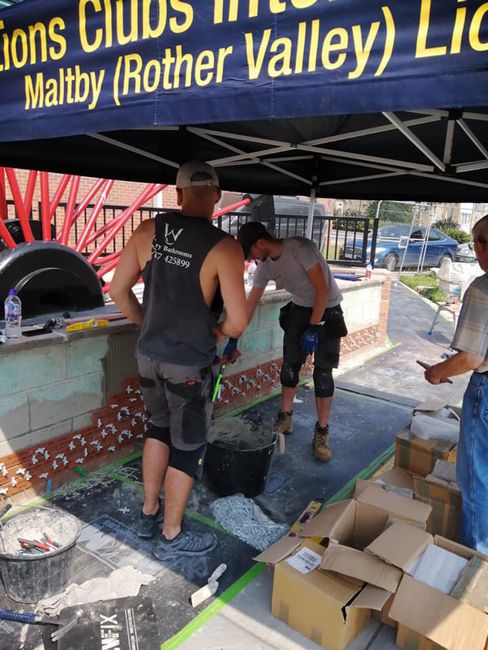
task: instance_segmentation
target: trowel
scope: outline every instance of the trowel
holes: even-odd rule
[[[193,607],[196,607],[216,593],[219,586],[218,580],[223,575],[227,568],[227,564],[221,563],[208,579],[208,583],[191,595],[191,603]]]

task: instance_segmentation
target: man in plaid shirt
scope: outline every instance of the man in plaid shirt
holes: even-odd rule
[[[447,360],[431,367],[425,373],[425,379],[434,385],[440,383],[449,377],[473,371],[463,401],[457,464],[457,479],[463,496],[462,528],[463,543],[488,556],[488,214],[475,223],[473,230],[474,248],[480,266],[485,273],[472,282],[465,294],[452,346],[457,352]]]

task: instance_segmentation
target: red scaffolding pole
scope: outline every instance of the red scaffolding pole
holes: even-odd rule
[[[26,187],[24,203],[25,207],[25,211],[28,216],[32,215],[31,214],[33,198],[37,176],[37,171],[32,171],[32,169],[29,173],[28,179]]]
[[[73,176],[72,179],[66,210],[61,232],[57,238],[59,243],[66,245],[68,244],[69,237],[78,191],[80,183],[80,176]]]
[[[88,237],[95,226],[100,212],[114,184],[115,180],[108,180],[104,182],[103,188],[97,201],[87,222],[80,238],[75,248],[76,252],[80,252],[85,248]]]
[[[22,199],[18,184],[15,170],[11,168],[6,168],[6,172],[12,194],[14,201],[15,207],[21,226],[25,242],[33,242],[34,238],[29,221],[29,215],[26,215],[24,203]]]
[[[87,260],[93,265],[107,247],[113,240],[124,226],[128,220],[138,208],[148,201],[161,191],[167,185],[151,184],[144,189],[136,200],[122,213],[118,219],[117,226],[112,229],[108,235]]]
[[[3,240],[7,246],[8,248],[12,249],[16,248],[16,243],[10,234],[3,220],[0,220],[0,236]]]
[[[213,213],[212,218],[213,220],[219,217],[235,210],[240,207],[250,204],[253,201],[249,198],[247,198],[235,203],[230,205],[223,209],[217,211]]]
[[[41,211],[42,233],[42,240],[47,241],[51,239],[49,208],[50,197],[49,194],[49,176],[47,172],[41,171],[40,174],[41,198]]]
[[[55,192],[51,204],[50,202],[49,213],[50,221],[54,216],[57,208],[63,196],[70,179],[72,178],[71,175],[63,175],[57,188]]]
[[[0,166],[0,220],[6,220],[8,216],[6,198],[5,179],[4,168]]]

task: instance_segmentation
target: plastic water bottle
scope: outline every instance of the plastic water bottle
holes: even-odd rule
[[[366,274],[365,274],[367,279],[370,279],[372,274],[372,265],[369,261],[366,267]]]
[[[253,259],[249,264],[247,271],[247,275],[246,282],[248,288],[251,289],[253,285],[253,279],[255,271],[257,267]]]
[[[18,297],[15,289],[10,289],[9,293],[4,303],[5,325],[5,336],[7,340],[12,339],[19,339],[22,335],[21,327],[22,313],[22,306],[20,298]]]

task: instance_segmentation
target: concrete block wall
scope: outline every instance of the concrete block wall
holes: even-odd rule
[[[10,497],[31,488],[44,492],[48,478],[55,483],[61,482],[64,473],[77,467],[106,462],[113,455],[133,448],[135,443],[141,442],[148,425],[134,362],[134,350],[137,334],[132,324],[119,325],[100,332],[93,331],[69,336],[54,333],[49,341],[23,341],[21,345],[1,346],[0,353],[0,494]],[[278,323],[279,310],[289,299],[287,292],[275,291],[266,296],[240,343],[241,359],[227,370],[216,412],[230,410],[280,388],[279,377],[281,363],[283,334]],[[359,353],[385,345],[388,277],[344,288],[344,301],[350,332],[341,342],[344,356]],[[313,367],[309,364],[302,369],[302,376],[310,375]],[[355,308],[363,317],[364,328],[355,316]]]
[[[8,355],[8,350],[3,350],[0,359],[2,371],[0,375],[0,458],[7,453],[20,450],[29,445],[29,441],[41,442],[52,437],[52,428],[55,427],[57,435],[76,429],[80,423],[90,417],[92,412],[104,404],[104,378],[102,362],[107,352],[108,335],[93,338],[51,343],[31,348],[22,347]]]

